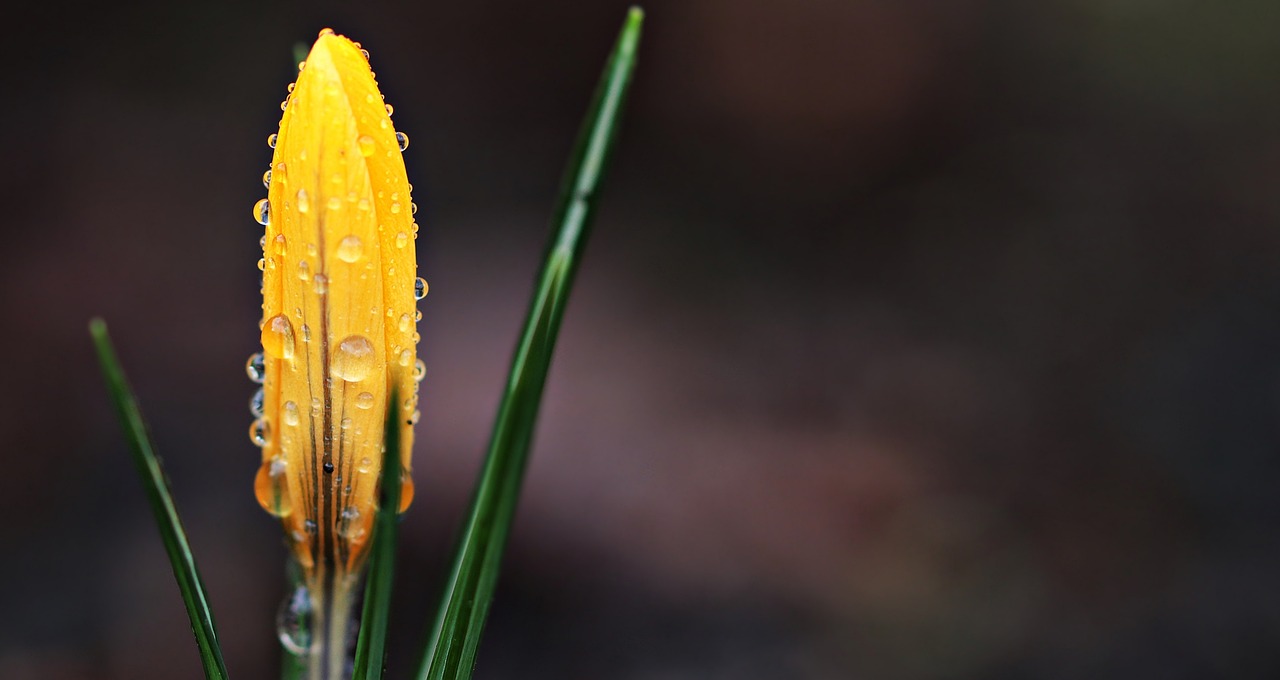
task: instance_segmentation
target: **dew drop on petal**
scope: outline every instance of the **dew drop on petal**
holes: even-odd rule
[[[301,281],[306,281],[310,280],[310,266],[306,260],[300,260],[298,267],[298,276]]]
[[[278,134],[274,133],[269,135],[267,139],[267,143],[268,147],[274,149],[276,146],[278,138]]]
[[[314,277],[314,288],[317,294],[324,295],[328,293],[328,278],[323,274],[317,273]]]
[[[398,232],[395,238],[395,243],[396,247],[402,249],[406,247],[409,240],[409,236],[405,232],[401,231],[402,232]]]
[[[400,352],[398,359],[399,363],[402,367],[409,367],[413,360],[413,353],[407,349]]]
[[[395,138],[400,151],[406,150],[409,144],[409,137],[403,132],[396,131]]]
[[[250,402],[249,407],[251,414],[260,419],[264,414],[264,408],[265,396],[264,389],[260,387],[252,396]]]
[[[413,500],[415,492],[414,483],[410,472],[406,470],[402,470],[401,479],[401,491],[399,513],[403,513],[409,507]]]
[[[248,358],[245,368],[247,374],[251,381],[261,384],[264,380],[265,376],[265,365],[263,353],[259,352],[253,354]]]
[[[291,593],[287,594],[277,615],[277,634],[284,649],[294,656],[303,656],[309,653],[312,639],[312,603],[309,591],[304,585],[300,585]]]
[[[376,359],[373,346],[369,339],[361,335],[351,335],[339,342],[333,353],[330,364],[330,370],[334,376],[348,382],[357,382],[366,378],[373,370]]]
[[[413,380],[420,382],[424,379],[426,370],[425,362],[421,359],[419,359],[414,363]]]
[[[330,210],[337,210],[341,208],[342,202],[340,198],[336,196],[332,196],[327,201],[327,208]]]
[[[264,198],[255,203],[252,210],[253,217],[260,225],[267,226],[270,222],[270,207],[268,199]]]
[[[299,189],[296,194],[296,202],[295,202],[297,211],[304,214],[309,212],[310,205],[308,193],[303,189]]]
[[[357,140],[358,146],[362,156],[367,157],[371,156],[375,152],[376,148],[374,139],[368,135],[360,135]]]
[[[265,447],[270,441],[270,426],[265,418],[259,417],[252,422],[249,431],[251,441],[258,447]]]
[[[264,352],[274,358],[293,359],[295,347],[295,337],[292,324],[284,314],[278,314],[267,320],[263,326],[261,338]]]
[[[336,254],[339,259],[348,263],[354,263],[358,261],[363,254],[363,245],[359,237],[353,235],[349,235],[341,239],[337,247]]]
[[[385,110],[388,116],[393,115],[394,111],[394,107],[390,104],[384,104]]]
[[[428,285],[425,279],[419,276],[415,281],[415,285],[414,296],[416,300],[420,300],[426,297],[428,290]]]
[[[375,399],[373,393],[367,392],[361,392],[356,398],[355,403],[358,409],[367,410],[373,407]]]
[[[297,426],[300,421],[300,415],[298,405],[293,401],[286,401],[283,406],[283,419],[286,425],[293,426]]]
[[[263,183],[265,188],[269,188],[272,176],[272,170],[268,169],[263,175]]]

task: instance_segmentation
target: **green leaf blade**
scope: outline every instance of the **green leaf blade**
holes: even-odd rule
[[[401,497],[401,477],[404,473],[401,466],[400,451],[400,425],[394,405],[400,403],[397,391],[393,387],[388,404],[393,405],[388,411],[385,427],[383,460],[379,478],[378,508],[373,533],[359,634],[355,656],[353,680],[379,680],[383,677],[387,630],[394,577],[394,564],[398,541],[398,513]]]
[[[641,9],[632,7],[616,41],[574,147],[553,215],[553,232],[512,364],[489,446],[446,585],[439,613],[430,631],[417,677],[421,680],[464,680],[472,676],[477,649],[496,585],[503,553],[512,523],[550,363],[572,283],[586,243],[635,64],[644,15]]]
[[[105,321],[94,318],[90,323],[90,332],[110,395],[123,428],[179,587],[198,647],[206,679],[211,680],[225,680],[227,674],[216,632],[216,626],[203,583],[166,479],[136,399],[129,386],[110,339]]]

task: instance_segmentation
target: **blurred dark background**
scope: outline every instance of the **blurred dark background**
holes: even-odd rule
[[[565,329],[508,559],[479,662],[478,678],[764,679],[1280,678],[1280,265],[1280,4],[1270,0],[696,0],[652,0],[628,119]],[[197,678],[200,668],[176,588],[91,355],[86,319],[106,316],[154,430],[213,600],[233,678],[273,678],[284,553],[277,528],[250,493],[259,453],[248,440],[250,385],[241,366],[256,344],[258,228],[250,217],[297,44],[327,26],[363,42],[410,145],[406,155],[423,229],[418,258],[432,291],[422,305],[426,378],[415,462],[418,498],[404,522],[391,677],[409,676],[478,463],[538,260],[562,164],[626,5],[620,2],[136,3],[34,4],[8,12],[0,100],[0,307],[4,369],[0,678]]]

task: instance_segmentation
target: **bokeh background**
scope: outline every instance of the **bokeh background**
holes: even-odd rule
[[[642,57],[617,157],[567,320],[505,572],[480,656],[477,678],[765,679],[1267,678],[1280,676],[1280,87],[1280,5],[1272,0],[651,0]],[[241,367],[256,345],[258,228],[250,217],[297,44],[327,25],[364,43],[409,145],[407,160],[424,230],[417,251],[432,292],[421,306],[427,376],[414,470],[419,498],[404,522],[391,677],[408,678],[474,476],[541,250],[562,164],[626,5],[620,2],[184,3],[33,3],[9,10],[0,75],[0,313],[3,317],[0,676],[8,680],[198,678],[199,667],[178,594],[92,359],[85,321],[105,315],[148,414],[209,587],[233,678],[273,678],[278,656],[273,623],[284,580],[280,534],[250,493],[259,453],[247,440],[249,384]]]

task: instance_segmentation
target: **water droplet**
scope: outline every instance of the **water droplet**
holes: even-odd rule
[[[406,247],[409,240],[409,236],[404,232],[402,231],[396,234],[395,243],[396,247],[402,249]]]
[[[266,242],[266,238],[265,233],[260,239],[259,243],[261,250],[262,248],[265,252]]]
[[[269,188],[271,180],[272,174],[272,170],[268,169],[263,175],[262,179],[265,188]]]
[[[264,415],[264,406],[265,396],[264,389],[260,387],[253,395],[251,398],[249,406],[250,411],[255,417],[260,418]]]
[[[266,262],[265,258],[260,258],[257,262],[257,267],[260,271],[264,271],[266,267]]]
[[[369,339],[361,335],[351,335],[342,340],[334,351],[330,366],[333,375],[348,382],[357,382],[366,378],[373,370],[376,359],[373,346]]]
[[[401,204],[398,202],[393,202],[390,207],[390,212],[393,214],[397,214],[401,212]]]
[[[311,401],[311,412],[313,416],[318,416],[322,411],[323,407],[323,403],[321,399],[317,397],[313,397]]]
[[[399,330],[403,333],[408,331],[411,326],[412,322],[411,317],[407,314],[402,314],[399,319],[398,326]]]
[[[293,401],[286,401],[283,407],[283,419],[286,425],[293,426],[297,426],[300,421],[300,415],[298,405]]]
[[[419,359],[414,363],[413,380],[420,382],[424,379],[426,370],[425,362],[421,359]]]
[[[363,157],[370,157],[375,151],[376,147],[374,139],[368,135],[360,135],[357,140],[359,149]]]
[[[414,296],[416,300],[420,300],[426,297],[428,290],[428,284],[424,278],[418,277],[415,281],[415,287]]]
[[[340,429],[344,431],[349,430],[353,423],[352,419],[349,417],[344,417],[340,422]]]
[[[335,35],[334,29],[328,28],[324,28],[319,32],[318,37],[323,37],[328,36]]]
[[[270,221],[270,208],[268,199],[264,198],[255,203],[253,207],[252,212],[255,221],[264,226],[268,225]]]
[[[394,114],[394,107],[390,104],[384,104],[384,107],[386,112],[389,116]]]
[[[413,353],[407,349],[400,352],[398,359],[400,365],[404,367],[408,367],[413,360]]]
[[[326,204],[329,210],[337,210],[341,208],[342,202],[340,198],[336,196],[333,196],[328,199]]]
[[[411,215],[415,215],[418,210],[418,206],[414,203],[411,202],[411,206],[410,213]]]
[[[421,415],[420,411],[415,410],[408,419],[408,423],[412,425],[416,424],[419,422]]]
[[[363,253],[363,245],[360,239],[354,235],[349,235],[341,239],[337,247],[336,254],[339,259],[348,263],[355,263],[360,259]]]
[[[245,369],[248,376],[253,383],[263,383],[265,376],[265,368],[264,355],[260,352],[256,352],[249,357],[246,363]]]
[[[252,421],[249,431],[250,438],[254,445],[260,447],[264,447],[270,443],[270,429],[268,421],[264,418],[260,417]]]
[[[325,474],[331,474],[334,472],[335,468],[334,464],[331,462],[323,462],[322,469]]]
[[[292,93],[296,86],[296,82],[290,82],[287,87],[287,91],[288,93]]]
[[[358,473],[366,474],[371,470],[372,460],[368,457],[364,457],[359,461],[357,469]]]
[[[299,189],[296,194],[296,207],[298,212],[304,214],[309,212],[310,203],[308,195],[305,189]]]
[[[309,590],[300,584],[292,593],[286,595],[277,616],[277,634],[284,649],[296,656],[303,656],[309,653],[312,639],[312,604]]]
[[[308,281],[310,278],[310,266],[306,260],[300,260],[298,267],[298,276],[301,281]]]
[[[287,241],[284,234],[278,234],[273,240],[273,244],[274,252],[278,255],[283,256],[287,254]]]
[[[321,295],[327,294],[328,290],[328,278],[323,274],[317,273],[314,277],[314,287],[316,292]]]
[[[401,470],[401,491],[399,513],[403,513],[409,507],[413,500],[415,492],[414,483],[410,471]]]
[[[267,320],[262,330],[261,340],[265,353],[275,358],[292,359],[295,348],[295,339],[293,327],[287,317],[282,314],[278,314]]]
[[[423,314],[421,310],[415,310],[415,322],[418,322],[422,320]]]
[[[306,65],[306,61],[304,60],[305,61],[300,61],[298,64],[298,70],[300,71],[304,70]]]
[[[365,392],[361,392],[356,398],[355,403],[358,409],[367,410],[372,408],[374,404],[375,398],[373,394],[367,391]]]
[[[281,103],[280,107],[281,111],[286,111],[289,103],[291,100],[291,96],[287,96]]]
[[[360,198],[357,203],[357,209],[361,211],[366,212],[370,210],[370,201],[366,198]]]
[[[278,134],[274,133],[269,135],[267,139],[267,143],[268,147],[274,149],[276,146],[278,139]]]
[[[406,133],[396,131],[395,136],[399,150],[402,151],[406,150],[409,144],[409,139]]]

